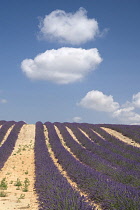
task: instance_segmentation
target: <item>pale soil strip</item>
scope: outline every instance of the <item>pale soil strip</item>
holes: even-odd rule
[[[70,148],[68,147],[67,147],[62,135],[61,134],[58,128],[56,128],[58,127],[54,125],[56,132],[61,142],[61,143],[66,150],[77,160],[80,162],[82,163],[80,164],[86,165],[83,163],[72,153]],[[74,135],[74,134],[73,133],[73,135]],[[78,141],[78,143],[79,143],[79,142]],[[82,146],[82,145],[81,144],[81,146]]]
[[[67,130],[74,140],[84,148],[85,148],[81,143],[80,141],[79,143],[79,141],[74,134],[71,129],[66,126],[65,126]]]
[[[72,186],[73,186],[75,190],[76,190],[80,193],[81,197],[83,195],[87,198],[87,202],[89,202],[91,206],[96,207],[96,210],[102,210],[101,206],[98,204],[97,204],[93,201],[88,199],[88,195],[83,192],[80,190],[75,182],[73,182],[67,174],[67,172],[63,170],[62,166],[58,163],[58,159],[56,158],[55,157],[55,156],[52,150],[51,151],[50,153],[53,160],[55,164],[58,168],[63,176],[66,177],[66,178],[71,185]],[[71,151],[70,148],[67,147],[59,130],[57,127],[58,126],[54,126],[58,136],[61,142],[65,149],[69,151],[74,157],[76,159],[79,161],[76,157]],[[46,138],[48,139],[47,135]]]
[[[93,140],[91,140],[91,139],[86,132],[85,132],[80,128],[78,128],[90,141],[95,143],[96,144],[100,146],[101,145]],[[98,135],[97,132],[96,134]],[[101,137],[101,136],[100,135],[100,137]]]
[[[11,131],[15,125],[12,125],[8,130],[0,144],[0,148],[6,140],[9,135]]]
[[[93,132],[105,141],[107,140],[101,135],[93,129],[91,129]]]
[[[126,143],[135,147],[139,147],[140,149],[140,144],[135,142],[135,141],[125,136],[117,131],[114,130],[109,128],[102,127],[100,127],[111,135]]]
[[[21,129],[21,130],[18,136],[14,150],[11,155],[6,162],[4,166],[0,172],[0,181],[4,178],[6,177],[6,180],[8,185],[8,189],[3,191],[7,192],[7,197],[0,197],[0,210],[5,210],[24,209],[37,210],[38,208],[37,199],[37,195],[35,194],[34,187],[35,172],[34,159],[34,153],[35,131],[35,125],[29,125],[25,124]],[[28,192],[23,192],[24,186],[24,182],[26,178],[29,180],[30,184],[27,188],[28,188]],[[22,182],[22,186],[18,188],[18,187],[13,185],[16,183],[16,182],[18,178]]]
[[[86,132],[84,132],[81,128],[77,128],[90,140],[91,140]]]

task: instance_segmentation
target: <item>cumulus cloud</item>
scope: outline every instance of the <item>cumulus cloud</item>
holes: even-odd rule
[[[75,122],[80,123],[78,122],[82,122],[82,118],[77,116],[78,117],[73,117],[72,121]]]
[[[120,121],[127,124],[140,124],[140,114],[139,114],[135,112],[135,108],[140,108],[140,92],[137,92],[139,93],[133,95],[132,97],[132,101],[131,102],[127,101],[126,103],[122,105],[120,109],[119,109],[113,113],[113,117],[117,118]]]
[[[140,92],[138,92],[138,93],[133,95],[132,98],[132,102],[135,107],[140,108]]]
[[[85,108],[97,110],[98,111],[107,112],[109,113],[111,117],[115,118],[119,123],[130,124],[140,124],[140,114],[139,114],[135,112],[135,108],[140,108],[140,92],[137,93],[132,96],[132,101],[130,102],[128,101],[120,106],[118,102],[114,102],[114,100],[112,96],[108,96],[99,91],[95,90],[91,90],[93,91],[88,92],[85,97],[81,99],[80,103],[77,104]]]
[[[55,83],[62,84],[66,84],[75,82],[80,81],[91,71],[95,70],[97,66],[101,63],[102,59],[99,54],[98,50],[96,48],[85,50],[87,49],[77,48],[72,48],[62,47],[64,48],[48,50],[45,52],[38,55],[33,59],[26,59],[22,61],[21,66],[22,71],[31,79],[42,80],[47,80]]]
[[[138,114],[134,111],[134,107],[131,106],[131,107],[122,108],[117,110],[113,113],[113,117],[116,118],[123,123],[128,124],[140,124],[140,114]]]
[[[7,100],[5,99],[0,99],[0,103],[3,104],[7,103]]]
[[[66,43],[74,45],[78,45],[94,39],[99,33],[98,22],[94,19],[89,19],[87,16],[87,12],[84,8],[80,8],[79,10],[74,13],[66,13],[65,11],[61,10],[56,10],[45,16],[45,18],[40,20],[39,28],[40,28],[39,38],[42,38],[48,40],[55,40],[61,43]]]
[[[81,99],[80,103],[77,103],[81,106],[89,109],[93,109],[98,111],[111,112],[112,112],[118,109],[119,108],[119,104],[116,102],[114,102],[114,100],[112,96],[110,95],[108,96],[104,94],[100,91],[96,90],[91,90],[93,91],[88,92],[85,97]]]

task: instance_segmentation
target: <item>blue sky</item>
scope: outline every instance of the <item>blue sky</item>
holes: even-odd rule
[[[104,0],[77,0],[73,1],[55,0],[11,0],[1,0],[0,11],[0,72],[0,120],[23,120],[30,124],[39,121],[63,122],[67,121],[71,122],[104,123],[140,124],[140,87],[139,83],[140,75],[140,21],[140,4],[139,0]]]

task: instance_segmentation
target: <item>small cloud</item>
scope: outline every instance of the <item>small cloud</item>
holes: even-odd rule
[[[138,92],[138,93],[133,95],[132,98],[132,103],[135,107],[140,108],[140,92]]]
[[[0,99],[0,103],[3,104],[7,103],[7,100],[5,99]]]
[[[52,12],[48,15],[46,15],[44,19],[40,19],[39,30],[40,28],[39,38],[42,39],[51,40],[55,40],[61,43],[66,43],[74,45],[78,45],[88,42],[86,41],[94,40],[97,35],[98,37],[99,33],[98,22],[94,19],[89,19],[87,16],[87,11],[83,8],[79,8],[79,10],[74,13],[67,13],[63,10],[56,10]]]
[[[86,108],[91,109],[93,109],[99,111],[108,112],[112,112],[118,109],[119,108],[119,104],[116,102],[114,102],[114,100],[112,96],[110,95],[108,96],[104,94],[101,91],[93,90],[89,92],[88,92],[85,97],[81,99],[80,103],[77,104],[79,105]]]
[[[80,81],[91,71],[95,70],[100,63],[102,62],[102,58],[101,58],[97,49],[96,48],[85,50],[87,49],[77,48],[70,48],[65,47],[55,50],[56,49],[49,50],[36,56],[34,60],[30,59],[26,59],[22,61],[21,66],[22,71],[25,73],[28,78],[36,80],[45,80],[53,82],[59,84],[67,84],[75,82]]]
[[[118,119],[120,121],[126,124],[140,124],[140,114],[135,113],[134,109],[135,108],[131,106],[131,107],[122,108],[117,110],[113,113],[113,117]]]
[[[112,96],[108,96],[99,91],[95,90],[91,90],[93,91],[88,92],[84,98],[82,99],[78,105],[79,105],[85,108],[97,110],[98,111],[107,112],[111,115],[109,116],[117,119],[117,121],[122,123],[129,124],[140,124],[140,114],[136,113],[135,111],[135,107],[136,107],[140,108],[140,100],[139,102],[140,96],[140,92],[132,96],[132,102],[126,101],[126,103],[120,106],[118,102],[114,102],[114,100]]]
[[[80,117],[75,117],[71,120],[74,122],[78,122],[76,123],[82,122],[82,118]]]
[[[109,28],[105,28],[102,32],[100,32],[98,36],[102,38],[103,37],[105,37],[107,33],[108,33],[110,29]]]
[[[117,110],[113,113],[113,117],[117,118],[120,121],[127,124],[140,124],[140,114],[139,114],[135,112],[135,108],[140,108],[140,92],[137,92],[139,93],[133,95],[132,97],[132,101],[130,102],[128,101],[120,107],[122,108]]]

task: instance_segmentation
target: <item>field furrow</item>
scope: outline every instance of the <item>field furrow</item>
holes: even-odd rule
[[[31,209],[36,210],[38,209],[37,198],[37,197],[34,190],[34,179],[35,175],[34,170],[34,152],[35,130],[35,125],[28,125],[24,124],[20,131],[20,132],[13,151],[11,155],[6,162],[4,166],[0,172],[0,176],[1,180],[5,179],[5,181],[7,184],[7,190],[2,192],[6,192],[6,197],[1,197],[0,200],[0,206],[2,210],[21,209]]]
[[[62,167],[59,163],[58,159],[56,158],[54,153],[49,142],[48,132],[46,128],[45,127],[45,131],[44,131],[46,139],[46,143],[48,147],[48,149],[50,156],[52,159],[55,165],[63,176],[64,176],[72,187],[73,188],[82,196],[85,197],[85,202],[87,202],[96,210],[101,210],[101,207],[100,206],[96,204],[92,201],[88,199],[88,195],[81,191],[78,187],[76,183],[71,180],[67,173]],[[55,130],[56,130],[58,137],[62,140],[60,140],[62,144],[65,148],[65,149],[69,150],[70,153],[70,151],[69,148],[66,147],[63,140],[62,135],[61,135],[59,130],[55,125]]]
[[[95,131],[99,133],[105,140],[106,138],[106,142],[103,142],[102,140],[102,144],[104,147],[106,143],[109,146],[107,147],[112,149],[111,150],[115,153],[119,154],[124,157],[126,161],[132,162],[132,164],[137,165],[137,162],[139,162],[140,155],[139,152],[140,154],[140,149],[136,147],[132,147],[134,146],[128,144],[116,137],[111,135],[99,126],[97,124],[96,126],[92,125],[91,126],[91,130],[92,128],[94,132]],[[140,169],[140,165],[138,165],[138,169]]]
[[[139,190],[136,189],[128,185],[125,185],[121,183],[114,182],[112,179],[105,175],[93,169],[92,169],[88,166],[82,164],[73,157],[62,145],[58,137],[54,128],[53,124],[52,124],[48,122],[45,124],[48,130],[51,146],[56,157],[63,168],[65,170],[66,170],[69,176],[73,181],[77,183],[78,187],[79,188],[83,191],[87,193],[91,199],[95,200],[101,204],[102,204],[103,209],[111,209],[109,208],[115,209],[112,207],[118,206],[118,209],[121,209],[122,205],[128,208],[133,205],[137,209],[138,209],[139,203],[139,197],[138,199]],[[129,204],[128,201],[128,197],[129,199]]]
[[[116,131],[120,133],[124,136],[130,138],[128,139],[132,139],[132,141],[134,141],[139,144],[140,144],[140,125],[127,125],[111,124],[101,124],[100,127],[110,128],[111,129]]]
[[[109,154],[113,154],[113,152],[115,156],[115,153],[118,157],[122,157],[123,158],[123,162],[126,162],[126,164],[130,162],[133,164],[131,165],[137,165],[138,163],[138,167],[137,168],[139,169],[139,148],[134,148],[131,146],[119,140],[119,139],[112,136],[104,130],[102,129],[98,126],[93,126],[95,125],[88,126],[84,124],[85,125],[79,125],[78,127],[88,134],[89,138],[95,143],[96,143],[101,146],[102,149],[106,148],[106,150],[108,149]],[[97,132],[101,135],[99,136],[98,134],[97,136]],[[76,127],[73,129],[77,129]],[[71,124],[70,126],[72,126]],[[79,132],[78,130],[77,132]],[[117,158],[116,159],[117,161]]]
[[[60,210],[65,209],[69,210],[73,209],[82,210],[90,210],[95,209],[85,202],[83,197],[76,191],[74,190],[67,180],[60,172],[54,163],[51,157],[50,156],[47,146],[44,133],[44,128],[42,123],[37,121],[36,126],[35,147],[35,169],[36,177],[35,188],[38,195],[39,207],[39,209],[43,209],[42,210],[46,209],[50,210],[55,209]]]
[[[119,132],[109,128],[104,127],[100,127],[110,134],[115,137],[129,145],[133,145],[132,146],[140,148],[140,144],[134,141],[134,140],[127,137],[123,135]]]
[[[0,210],[26,209],[37,210],[105,210],[139,210],[140,204],[140,150],[138,137],[140,132],[138,131],[139,126],[113,125],[105,124],[70,123],[66,122],[62,123],[57,122],[53,123],[49,122],[44,123],[38,122],[34,125],[25,124],[24,121],[14,122],[16,121],[0,121]]]
[[[111,144],[107,141],[105,141],[100,137],[91,131],[90,134],[90,138],[94,140],[92,141],[91,141],[81,132],[80,131],[76,126],[69,123],[65,123],[68,127],[72,129],[73,132],[76,137],[82,144],[86,149],[93,153],[110,162],[110,165],[118,170],[122,170],[126,171],[131,174],[139,178],[139,171],[136,170],[138,170],[140,169],[139,166],[139,161],[136,161],[130,160],[122,155],[119,154],[119,150],[117,149],[118,152],[114,152],[114,149],[116,149],[115,145],[108,146]],[[131,170],[132,168],[137,171],[135,171]],[[97,144],[98,142],[100,145],[100,146]]]
[[[124,169],[125,168],[116,167],[116,165],[112,165],[111,162],[107,161],[105,157],[103,158],[99,155],[93,152],[93,154],[90,150],[91,147],[91,151],[94,145],[92,145],[90,143],[90,148],[86,149],[86,147],[79,144],[80,138],[76,137],[72,131],[74,130],[74,128],[71,130],[70,128],[69,131],[72,135],[71,137],[70,135],[63,124],[61,123],[56,123],[61,133],[65,143],[72,153],[82,164],[85,164],[89,166],[95,170],[109,176],[110,177],[118,182],[126,184],[129,182],[129,184],[135,187],[139,187],[140,181],[139,183],[139,178],[136,178],[132,175],[133,171],[130,175],[130,172],[122,169]],[[130,183],[130,176],[132,180]],[[100,149],[99,147],[98,151]],[[120,175],[121,172],[121,177]]]

